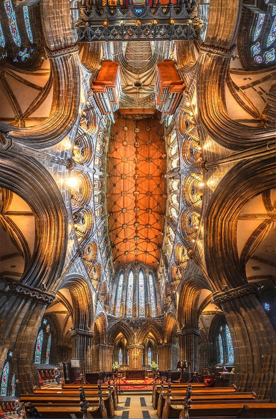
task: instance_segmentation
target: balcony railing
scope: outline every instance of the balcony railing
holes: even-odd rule
[[[195,0],[152,0],[109,0],[108,3],[104,0],[85,0],[80,9],[80,17],[76,25],[78,34],[79,42],[85,42],[111,40],[139,41],[152,40],[195,40],[199,38],[201,27],[203,22],[197,18],[197,8]]]

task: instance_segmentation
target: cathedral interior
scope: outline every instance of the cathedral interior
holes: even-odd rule
[[[276,417],[276,143],[275,139],[276,93],[276,0],[0,0],[0,366],[2,417],[9,417],[4,401],[21,399],[46,389],[53,376],[61,387],[96,376],[104,387],[110,373],[112,388],[116,392],[116,379],[140,375],[154,387],[179,385],[186,392],[187,382],[200,386],[232,389],[244,399],[248,393],[254,396],[249,412],[243,410],[243,417]],[[184,402],[185,417],[210,417],[208,408],[199,414],[193,402]],[[119,413],[94,413],[90,412],[75,416],[48,416],[44,417],[126,417]],[[222,409],[211,417],[238,417],[231,402],[229,413]],[[149,415],[131,417],[162,417],[153,410]],[[39,417],[28,411],[23,417]]]

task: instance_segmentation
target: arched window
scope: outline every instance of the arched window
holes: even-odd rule
[[[227,324],[225,328],[226,337],[227,347],[228,359],[228,363],[230,364],[234,364],[234,353],[232,337],[229,328]]]
[[[30,42],[33,43],[33,36],[31,27],[30,22],[29,14],[29,10],[28,6],[23,6],[23,11],[24,19],[27,35],[29,39]]]
[[[0,46],[3,48],[5,48],[5,44],[6,44],[4,35],[3,30],[1,25],[1,21],[0,23]]]
[[[118,361],[119,365],[123,365],[123,352],[121,347],[118,352]]]
[[[15,374],[13,374],[11,384],[11,396],[15,397],[13,396],[15,396],[16,387],[15,378]]]
[[[224,363],[224,356],[223,343],[221,334],[219,333],[218,337],[218,341],[219,355],[219,362],[222,366]]]
[[[116,310],[115,314],[118,318],[120,314],[121,305],[121,301],[123,285],[123,273],[121,273],[119,277],[119,281],[117,291],[116,309]]]
[[[48,338],[46,353],[46,364],[49,364],[50,358],[51,342],[51,337],[52,339],[51,333]]]
[[[42,347],[43,343],[43,330],[40,330],[39,335],[38,333],[35,349],[35,362],[36,364],[40,364],[41,362]]]
[[[269,47],[271,45],[272,45],[276,38],[276,15],[275,17],[271,27],[267,40],[267,42],[266,46]]]
[[[155,317],[156,315],[156,301],[155,296],[154,281],[153,276],[150,272],[149,277],[149,289],[150,301],[152,313],[152,316]]]
[[[10,367],[9,362],[6,362],[4,366],[4,367],[1,380],[1,396],[6,396],[7,394],[8,383],[9,375],[9,371]]]
[[[147,359],[148,357],[148,365],[150,365],[152,361],[152,351],[150,347],[148,349]]]
[[[17,24],[16,15],[14,10],[13,5],[11,0],[4,0],[4,6],[6,13],[7,16],[9,20],[9,26],[12,37],[15,44],[19,47],[21,47],[21,39],[18,28]]]
[[[138,279],[139,281],[139,317],[145,317],[145,281],[144,274],[142,270],[140,270]]]
[[[127,314],[126,312],[127,317],[132,317],[133,313],[133,291],[134,275],[132,269],[129,273],[128,277],[128,281],[127,298]]]

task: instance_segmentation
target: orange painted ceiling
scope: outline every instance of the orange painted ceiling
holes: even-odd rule
[[[121,265],[134,261],[144,262],[156,268],[158,266],[163,238],[164,219],[166,204],[166,186],[165,177],[166,163],[165,144],[163,138],[163,129],[158,118],[154,117],[138,120],[118,116],[111,130],[110,146],[108,164],[108,182],[107,190],[109,218],[109,228],[111,241],[113,249],[113,259],[115,268]]]

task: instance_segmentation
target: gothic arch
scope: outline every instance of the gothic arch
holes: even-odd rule
[[[74,324],[75,328],[86,330],[90,330],[92,326],[93,320],[93,294],[91,286],[85,278],[78,275],[71,274],[70,276],[65,277],[59,288],[60,289],[65,288],[69,289],[72,298],[73,306],[73,316]]]
[[[158,323],[153,320],[151,320],[144,324],[139,331],[137,338],[137,339],[140,344],[144,344],[143,343],[149,334],[150,333],[154,336],[157,342],[163,342],[163,332],[161,328],[158,324]]]
[[[119,333],[122,333],[125,337],[129,344],[130,343],[133,341],[133,330],[129,327],[127,323],[123,321],[118,321],[109,328],[108,329],[108,344],[112,345],[116,337]]]
[[[204,278],[199,276],[194,276],[196,277],[191,277],[184,281],[181,287],[179,295],[178,310],[177,316],[180,328],[187,326],[197,328],[198,326],[198,318],[199,314],[198,309],[199,309],[198,304],[200,294],[203,289],[209,289]]]

